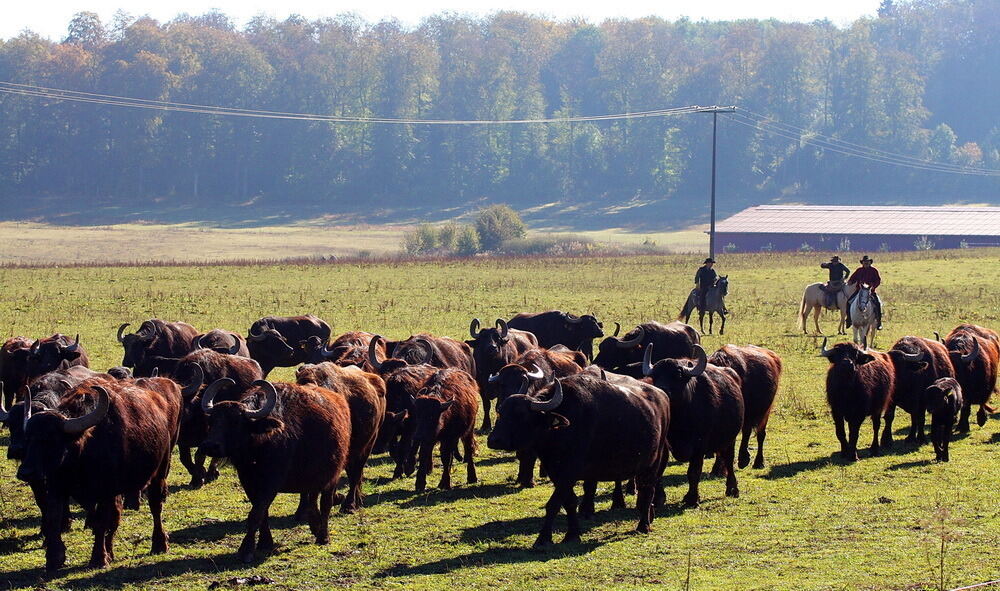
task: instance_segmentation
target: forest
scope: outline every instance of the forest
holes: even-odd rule
[[[592,23],[502,12],[483,18],[443,13],[408,28],[393,20],[372,23],[350,14],[320,20],[255,18],[239,28],[226,14],[181,15],[167,23],[119,12],[109,23],[82,11],[68,24],[66,38],[53,42],[29,31],[0,42],[0,218],[106,223],[129,220],[242,221],[344,216],[367,221],[442,220],[494,203],[508,203],[531,221],[569,227],[681,227],[707,220],[713,114],[697,113],[626,119],[566,122],[559,119],[704,105],[736,105],[736,113],[718,115],[718,194],[721,215],[760,203],[928,204],[996,202],[1000,166],[1000,79],[1000,0],[883,0],[877,16],[839,27],[828,21],[801,23],[760,20],[718,22],[649,18]],[[368,118],[439,120],[557,119],[550,123],[471,125],[384,124],[225,116],[60,100],[24,90],[41,87],[193,105]]]

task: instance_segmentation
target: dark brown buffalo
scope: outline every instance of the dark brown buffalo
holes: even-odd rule
[[[203,410],[209,415],[209,432],[202,446],[211,457],[228,458],[236,469],[240,482],[252,506],[247,519],[246,534],[237,553],[239,559],[247,563],[253,560],[256,547],[267,553],[274,546],[269,524],[269,509],[278,492],[305,494],[310,512],[308,520],[317,544],[329,544],[328,520],[338,482],[348,461],[351,435],[351,417],[347,400],[340,394],[320,387],[260,381],[238,401],[227,401],[216,404],[208,394],[202,397]],[[320,509],[314,510],[317,496]],[[255,538],[260,531],[259,545]]]
[[[516,394],[522,394],[531,397],[536,396],[539,391],[551,385],[555,379],[566,377],[579,373],[587,364],[585,356],[580,351],[573,351],[561,345],[548,349],[534,348],[517,357],[514,362],[506,365],[489,378],[497,397],[497,409],[507,397]],[[519,467],[516,482],[521,486],[530,488],[534,486],[534,467],[537,458],[533,449],[516,451]]]
[[[180,460],[191,476],[190,487],[199,489],[204,483],[213,481],[219,476],[218,465],[220,460],[213,460],[206,471],[204,464],[206,454],[199,448],[207,433],[208,427],[207,419],[201,407],[201,395],[207,385],[219,382],[213,395],[216,401],[238,400],[243,392],[249,389],[254,382],[264,377],[258,363],[247,357],[218,352],[210,348],[200,348],[178,360],[175,369],[170,375],[182,388],[183,404],[178,445]],[[192,448],[197,450],[192,458]],[[226,378],[231,382],[223,382]]]
[[[74,339],[62,334],[53,335],[36,341],[32,344],[27,361],[27,376],[29,381],[59,368],[76,366],[89,367],[89,358],[80,343],[79,335]]]
[[[326,322],[312,315],[290,317],[264,317],[254,322],[249,329],[247,340],[250,356],[260,364],[265,377],[276,367],[292,367],[309,361],[306,352],[298,344],[314,336],[319,338],[322,343],[326,343],[331,335],[331,328]]]
[[[873,456],[879,455],[880,449],[879,431],[883,414],[885,418],[885,428],[882,434],[881,446],[890,446],[892,442],[891,433],[893,416],[887,412],[891,407],[894,388],[894,366],[888,354],[862,349],[854,343],[839,343],[830,349],[825,348],[828,340],[824,338],[820,354],[830,362],[826,380],[827,399],[835,425],[836,434],[841,446],[841,455],[848,461],[858,460],[857,447],[860,427],[867,418],[871,418],[873,429],[873,438],[870,450]],[[848,431],[845,435],[845,421]]]
[[[893,362],[894,370],[894,391],[891,405],[887,414],[894,416],[895,406],[900,407],[911,416],[911,426],[905,441],[921,444],[926,441],[925,428],[925,416],[927,408],[926,396],[927,388],[939,378],[954,377],[954,371],[947,350],[942,344],[932,340],[913,336],[907,336],[898,340],[887,353]]]
[[[471,375],[476,375],[475,365],[472,354],[472,349],[467,343],[447,337],[436,337],[429,334],[424,333],[413,335],[402,341],[385,343],[387,354],[393,358],[402,360],[410,364],[417,364],[424,363],[441,368],[453,368],[462,370]]]
[[[489,448],[510,451],[533,449],[546,469],[554,486],[553,494],[546,505],[545,518],[535,546],[551,544],[553,522],[561,507],[567,512],[568,528],[564,543],[580,541],[580,529],[577,512],[576,482],[622,481],[635,477],[638,490],[638,531],[648,533],[653,515],[653,497],[668,458],[667,433],[671,424],[671,404],[664,392],[648,384],[633,379],[631,387],[603,380],[589,372],[557,380],[533,397],[515,393],[498,406],[498,421],[488,440]]]
[[[386,395],[385,384],[379,375],[367,372],[355,366],[341,367],[329,361],[320,364],[304,365],[297,370],[296,381],[299,385],[313,385],[337,392],[346,397],[351,415],[351,438],[347,471],[350,487],[341,507],[342,513],[352,513],[363,506],[362,484],[364,467],[374,448],[386,410]]]
[[[154,369],[160,368],[155,358],[181,358],[194,349],[193,341],[199,332],[192,326],[183,322],[168,322],[158,319],[151,319],[143,322],[136,333],[123,334],[129,324],[122,324],[118,330],[117,337],[124,350],[124,355],[121,365],[132,369],[135,377],[151,377]]]
[[[519,314],[510,319],[507,324],[511,328],[533,333],[537,337],[539,347],[550,348],[560,344],[574,350],[578,350],[584,353],[588,360],[593,359],[593,339],[604,337],[603,326],[593,315],[578,316],[557,310],[532,314],[526,313]]]
[[[741,432],[745,411],[740,378],[733,369],[709,364],[705,352],[699,344],[695,346],[695,363],[674,359],[663,359],[652,364],[654,345],[646,346],[642,372],[669,396],[672,419],[667,437],[672,455],[681,462],[689,462],[687,474],[689,489],[682,502],[688,506],[697,506],[700,501],[699,486],[704,458],[714,453],[720,458],[726,478],[726,496],[739,497],[739,492],[734,463],[736,437]]]
[[[17,473],[19,479],[28,482],[44,479],[47,488],[43,528],[46,546],[46,568],[55,570],[66,564],[65,548],[61,535],[67,499],[73,498],[87,510],[87,522],[95,534],[90,566],[102,567],[114,559],[113,541],[121,516],[121,498],[137,499],[144,490],[153,518],[152,553],[164,553],[168,547],[168,538],[161,521],[162,506],[166,495],[171,451],[177,436],[181,402],[180,388],[166,380],[155,389],[125,382],[113,384],[99,378],[82,382],[62,398],[56,409],[34,414],[26,425],[25,457]]]
[[[969,431],[969,419],[972,405],[980,405],[977,414],[977,424],[982,427],[986,422],[988,413],[994,412],[994,408],[988,403],[996,386],[998,369],[1000,365],[1000,337],[992,330],[975,325],[963,324],[952,330],[944,339],[955,373],[955,377],[961,386],[964,399],[964,405],[958,422],[958,432],[965,432]]]
[[[757,447],[753,468],[760,469],[765,468],[764,453],[764,444],[766,437],[766,430],[782,372],[782,362],[777,353],[768,349],[752,345],[738,346],[728,344],[713,353],[708,359],[709,364],[733,369],[740,378],[741,390],[744,402],[744,415],[741,440],[738,456],[738,467],[743,468],[750,464],[749,441],[751,433],[756,431]]]
[[[489,381],[489,377],[506,365],[513,362],[518,356],[538,346],[537,340],[532,333],[509,328],[504,320],[496,319],[495,328],[480,329],[480,322],[477,317],[470,325],[471,340],[465,341],[471,348],[476,372],[475,376],[483,406],[484,414],[481,430],[487,433],[491,428],[491,400],[497,397],[497,388]]]
[[[442,465],[442,476],[438,487],[443,490],[451,490],[451,463],[457,452],[459,440],[463,445],[464,460],[467,467],[467,484],[475,484],[477,480],[474,458],[476,445],[474,433],[477,404],[477,386],[471,375],[459,369],[448,368],[436,371],[427,381],[413,401],[413,432],[414,452],[417,457],[416,492],[423,492],[426,486],[426,477],[431,472],[433,448],[439,442]]]
[[[925,394],[927,409],[932,415],[931,437],[937,461],[949,462],[949,441],[958,416],[964,406],[962,388],[955,378],[945,377],[937,380],[928,387]]]
[[[8,339],[0,348],[0,382],[4,389],[3,401],[6,408],[10,407],[16,397],[21,393],[21,389],[28,384],[28,360],[34,340],[26,337],[19,336]]]
[[[192,348],[195,350],[204,348],[213,350],[219,353],[245,357],[250,357],[249,350],[243,337],[235,333],[221,329],[214,329],[206,333],[198,335],[192,340]]]
[[[307,363],[316,364],[327,362],[331,362],[341,366],[355,365],[367,371],[371,370],[367,363],[367,351],[374,334],[361,331],[350,331],[339,336],[328,345],[318,337],[313,336],[300,342],[299,346],[304,350],[307,357]],[[385,346],[383,341],[379,352],[380,356],[385,356]]]
[[[616,329],[614,335],[606,338],[599,344],[598,353],[594,363],[608,370],[629,375],[635,371],[626,369],[631,364],[638,364],[640,373],[645,348],[649,343],[654,345],[655,357],[653,362],[666,358],[691,358],[694,353],[694,345],[700,344],[700,334],[693,327],[678,321],[663,324],[655,321],[638,325],[619,339],[620,324],[615,323]]]

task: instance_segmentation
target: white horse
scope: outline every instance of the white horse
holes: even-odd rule
[[[826,292],[823,283],[813,283],[806,287],[803,296],[799,316],[799,326],[803,333],[807,333],[806,324],[809,311],[813,312],[814,322],[817,334],[823,334],[817,321],[823,308],[840,311],[840,321],[837,334],[846,335],[847,302],[857,289],[856,285],[846,285],[837,293],[835,306],[829,306]]]
[[[850,316],[853,329],[853,342],[867,349],[873,345],[877,331],[877,318],[871,287],[867,284],[863,284],[859,289],[857,295],[853,300],[850,306]]]

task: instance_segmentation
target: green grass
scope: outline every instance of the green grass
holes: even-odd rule
[[[686,489],[683,465],[671,464],[665,477],[668,500],[648,536],[634,534],[634,511],[610,511],[609,486],[600,488],[597,518],[585,524],[582,543],[538,553],[530,551],[551,488],[547,481],[528,491],[511,486],[516,467],[510,455],[492,452],[480,438],[480,484],[466,487],[463,469],[454,470],[455,491],[439,492],[433,474],[427,494],[414,495],[412,479],[388,482],[391,468],[384,457],[375,457],[367,472],[367,507],[361,514],[331,518],[332,542],[328,547],[313,546],[306,527],[290,522],[297,498],[280,494],[272,510],[277,552],[248,569],[234,560],[248,506],[231,469],[220,480],[198,491],[187,490],[185,470],[175,461],[165,519],[173,543],[168,555],[149,557],[149,511],[126,512],[117,540],[117,561],[107,570],[85,570],[91,541],[78,512],[67,537],[69,569],[46,576],[36,511],[26,487],[14,479],[14,464],[0,459],[0,582],[4,587],[59,589],[136,588],[205,589],[210,582],[258,573],[276,580],[271,589],[384,588],[427,589],[477,589],[684,588],[690,558],[690,589],[937,589],[940,542],[929,523],[941,506],[951,512],[945,527],[961,537],[949,544],[945,559],[946,587],[1000,578],[996,549],[1000,546],[1000,421],[993,420],[953,443],[951,464],[935,464],[929,445],[917,450],[898,442],[888,454],[847,465],[832,456],[838,448],[823,396],[825,362],[816,356],[817,337],[800,335],[795,318],[804,284],[823,278],[818,265],[824,255],[720,255],[719,270],[731,277],[729,333],[704,339],[709,351],[727,342],[764,344],[783,356],[786,370],[769,430],[766,470],[740,470],[741,499],[725,499],[723,481],[709,478],[702,485],[703,506],[682,511],[677,504]],[[186,320],[200,328],[229,327],[242,330],[263,314],[315,313],[331,322],[336,332],[359,328],[399,338],[421,329],[462,338],[473,316],[489,320],[522,311],[552,308],[596,313],[608,326],[674,318],[689,287],[699,256],[670,256],[604,259],[476,260],[464,262],[287,266],[0,269],[0,334],[80,333],[96,367],[105,368],[121,361],[114,328],[153,316]],[[883,349],[904,334],[928,335],[966,321],[997,327],[1000,301],[995,285],[999,251],[880,254],[887,327],[876,344]],[[909,424],[908,416],[897,415],[897,439]],[[832,314],[821,319],[827,332],[835,330]],[[292,371],[280,370],[273,378],[288,379]],[[557,541],[566,522],[557,519]]]

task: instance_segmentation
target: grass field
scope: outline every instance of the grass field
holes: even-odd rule
[[[413,226],[405,225],[337,225],[317,220],[296,225],[224,228],[195,224],[124,224],[105,226],[62,226],[30,222],[0,222],[0,265],[75,265],[149,263],[194,263],[280,261],[292,259],[355,258],[381,258],[399,254],[404,233]],[[618,228],[598,231],[583,231],[570,234],[543,229],[530,232],[529,236],[572,236],[604,244],[627,247],[647,243],[669,252],[693,252],[706,249],[707,237],[699,228],[676,232],[638,233]]]
[[[249,568],[233,559],[249,506],[230,468],[219,481],[197,491],[187,490],[188,475],[175,460],[165,518],[173,547],[165,556],[148,556],[151,520],[147,509],[126,513],[117,540],[117,561],[108,570],[85,570],[91,542],[78,511],[67,539],[69,569],[46,575],[36,511],[27,488],[14,478],[15,465],[0,459],[0,587],[44,589],[206,589],[210,583],[258,573],[274,580],[271,589],[383,588],[454,589],[927,589],[948,588],[1000,578],[1000,421],[994,419],[953,442],[951,464],[936,464],[929,445],[919,449],[897,442],[888,454],[847,465],[832,455],[838,448],[823,396],[826,362],[816,356],[819,339],[799,333],[795,317],[804,284],[821,279],[820,255],[721,255],[719,267],[731,280],[729,333],[703,339],[709,351],[727,342],[767,345],[783,357],[786,370],[769,430],[766,469],[739,471],[741,499],[727,499],[721,479],[704,481],[701,508],[683,511],[678,504],[686,488],[683,465],[670,464],[665,477],[668,499],[647,536],[634,534],[634,510],[611,511],[608,484],[599,489],[597,517],[585,524],[581,543],[530,552],[551,487],[547,482],[525,491],[511,485],[516,466],[511,456],[489,450],[480,437],[480,484],[465,486],[464,471],[455,469],[456,490],[439,492],[432,474],[426,494],[414,494],[412,479],[388,481],[392,469],[383,457],[374,458],[367,472],[366,509],[357,515],[332,517],[330,546],[312,546],[308,528],[290,521],[297,498],[281,494],[271,511],[277,551]],[[616,320],[627,326],[649,319],[669,320],[676,315],[699,260],[695,255],[604,259],[478,260],[463,262],[287,266],[0,269],[0,334],[80,333],[96,368],[118,365],[122,355],[114,337],[116,325],[152,317],[187,320],[199,328],[228,327],[242,330],[261,315],[313,312],[329,321],[337,332],[360,328],[397,338],[421,330],[463,338],[472,316],[489,320],[522,311],[552,308],[595,313],[609,326]],[[967,321],[1000,328],[1000,297],[995,286],[1000,251],[878,254],[884,285],[886,330],[879,335],[879,349],[905,334],[928,335]],[[897,440],[910,424],[906,415],[897,415]],[[836,322],[830,314],[822,323],[832,333]],[[280,370],[271,377],[287,380],[292,370]],[[558,541],[566,520],[556,521]]]

